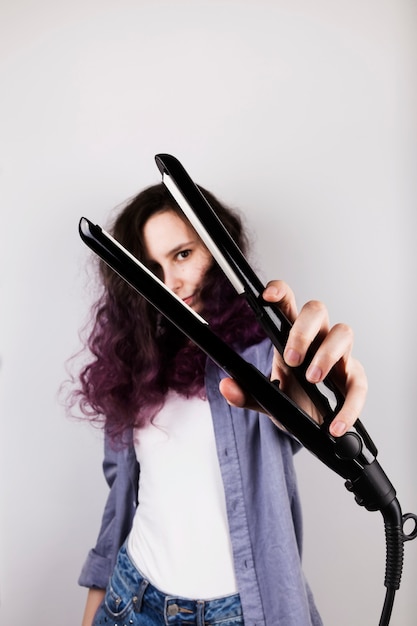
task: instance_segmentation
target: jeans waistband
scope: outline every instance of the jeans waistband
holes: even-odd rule
[[[141,574],[132,561],[124,544],[119,551],[117,562],[113,577],[117,579],[118,584],[122,585],[132,593],[134,597],[135,611],[140,613],[142,606],[145,602],[161,615],[167,625],[172,626],[180,624],[196,624],[200,626],[222,622],[226,622],[242,615],[242,611],[239,594],[206,600],[191,599],[178,596],[168,595],[156,588]]]

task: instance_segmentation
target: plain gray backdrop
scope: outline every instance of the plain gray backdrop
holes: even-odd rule
[[[67,417],[57,394],[66,373],[66,360],[80,348],[78,335],[94,295],[90,254],[78,238],[77,225],[82,214],[105,226],[113,208],[145,186],[160,181],[153,155],[167,151],[180,159],[192,178],[243,212],[253,243],[253,261],[264,279],[283,278],[293,287],[300,305],[313,297],[327,302],[332,323],[346,321],[355,330],[355,355],[365,364],[369,380],[369,396],[362,418],[379,448],[379,461],[395,485],[404,511],[417,511],[415,450],[416,432],[415,331],[415,148],[416,4],[410,0],[179,1],[76,0],[66,4],[49,0],[5,0],[0,10],[0,124],[1,270],[0,622],[12,626],[31,624],[73,626],[80,623],[86,591],[77,587],[77,578],[86,553],[96,539],[107,489],[101,476],[102,441],[100,431]],[[326,625],[365,626],[377,624],[382,606],[385,551],[382,516],[359,508],[338,478],[305,451],[296,458],[304,506],[305,526],[304,566]],[[392,626],[412,626],[416,613],[417,542],[406,545],[403,582],[394,607]]]

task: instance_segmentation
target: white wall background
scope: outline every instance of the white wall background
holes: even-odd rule
[[[83,324],[90,299],[88,277],[89,253],[78,238],[77,223],[82,214],[103,224],[114,206],[160,177],[152,159],[157,152],[170,152],[180,159],[193,178],[244,211],[254,239],[257,262],[267,278],[283,277],[294,287],[300,303],[314,296],[327,302],[333,322],[344,320],[356,330],[356,354],[366,366],[371,390],[363,418],[380,450],[379,460],[397,488],[403,510],[417,511],[415,448],[416,432],[415,331],[415,150],[416,4],[411,0],[275,0],[165,0],[73,0],[70,4],[48,0],[4,0],[0,10],[0,114],[1,274],[0,624],[15,626],[30,624],[72,626],[80,622],[85,592],[75,584],[86,553],[95,540],[106,491],[101,475],[101,435],[88,426],[66,418],[56,392],[65,375],[65,361],[78,347],[78,328]],[[297,460],[305,508],[305,567],[326,625],[367,626],[378,622],[383,600],[384,548],[382,516],[358,508],[340,479],[305,452]],[[405,545],[405,569],[391,624],[401,626],[416,624],[417,543]]]

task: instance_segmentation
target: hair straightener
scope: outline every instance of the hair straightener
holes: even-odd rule
[[[410,513],[403,515],[393,486],[376,459],[378,450],[359,419],[352,429],[340,437],[333,437],[328,430],[329,425],[343,403],[344,396],[329,374],[324,385],[310,384],[304,376],[315,349],[314,344],[301,367],[291,369],[323,418],[321,425],[285,395],[275,381],[271,381],[252,365],[247,362],[211,330],[209,324],[170,290],[144,265],[99,226],[82,217],[79,224],[79,232],[82,239],[96,254],[202,350],[249,394],[275,422],[282,424],[303,446],[344,479],[346,488],[354,494],[356,502],[370,511],[380,511],[384,520],[386,540],[386,556],[385,585],[387,589],[379,626],[388,626],[391,617],[395,593],[400,586],[403,564],[404,542],[417,537],[417,515]],[[278,351],[282,354],[291,328],[291,323],[278,307],[263,300],[262,295],[265,287],[256,275],[204,196],[177,159],[168,154],[157,154],[155,159],[165,185],[239,294],[247,300],[265,331]],[[414,528],[407,534],[404,529],[405,522],[410,519],[414,520]]]

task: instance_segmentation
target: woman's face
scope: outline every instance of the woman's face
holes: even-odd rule
[[[212,262],[212,256],[192,227],[178,216],[174,211],[168,209],[152,215],[145,224],[143,231],[143,235],[146,252],[146,262],[149,268],[180,298],[197,312],[201,311],[201,302],[198,294],[202,284],[204,275]]]

